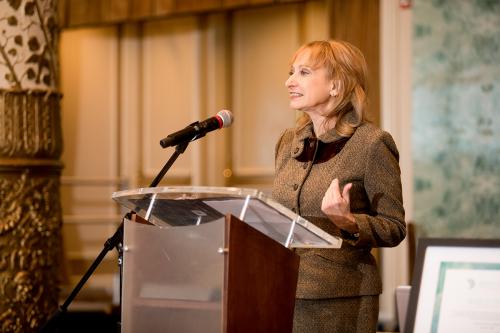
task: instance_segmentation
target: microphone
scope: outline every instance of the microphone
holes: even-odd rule
[[[166,148],[171,146],[175,146],[181,143],[188,141],[193,141],[202,137],[206,135],[206,133],[222,128],[228,127],[232,125],[233,119],[232,113],[228,110],[220,110],[216,115],[201,122],[197,121],[189,125],[183,129],[173,133],[169,135],[164,139],[160,140],[160,144],[162,148]]]

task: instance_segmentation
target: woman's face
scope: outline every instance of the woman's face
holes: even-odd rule
[[[310,51],[305,50],[299,53],[291,67],[289,77],[286,81],[285,84],[288,89],[290,101],[290,107],[294,109],[322,116],[326,116],[333,109],[334,101],[332,94],[334,86],[333,81],[327,77],[327,71],[325,67],[313,68],[309,61],[309,57]]]

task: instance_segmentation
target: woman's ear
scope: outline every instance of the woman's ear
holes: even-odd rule
[[[336,97],[339,95],[340,91],[340,82],[337,80],[332,80],[331,85],[330,94],[331,96]]]

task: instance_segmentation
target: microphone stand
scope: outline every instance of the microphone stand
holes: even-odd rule
[[[54,312],[46,323],[42,327],[39,331],[41,333],[57,332],[57,327],[56,325],[60,318],[66,313],[69,306],[87,281],[102,261],[108,252],[115,248],[117,249],[119,255],[118,262],[120,269],[120,309],[121,307],[121,297],[123,265],[123,251],[122,247],[123,243],[123,238],[124,220],[129,218],[130,220],[135,211],[131,211],[125,214],[120,225],[113,235],[104,243],[104,247],[70,294],[62,305]],[[191,139],[186,141],[178,144],[175,148],[174,152],[158,174],[148,187],[156,187],[170,168],[181,154],[185,151]]]

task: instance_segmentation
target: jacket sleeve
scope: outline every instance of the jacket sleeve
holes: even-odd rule
[[[368,147],[368,151],[364,175],[364,186],[370,205],[370,214],[353,214],[359,227],[359,236],[355,239],[347,239],[346,241],[352,245],[356,246],[385,247],[392,247],[397,245],[406,237],[406,226],[404,218],[404,211],[402,197],[402,191],[400,169],[398,160],[399,156],[396,146],[391,136],[386,132],[381,131]]]

